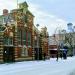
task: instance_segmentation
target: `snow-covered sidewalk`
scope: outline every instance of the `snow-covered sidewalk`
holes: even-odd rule
[[[0,64],[0,75],[73,75],[71,74],[75,75],[75,74],[73,74],[74,69],[75,71],[75,57],[68,57],[68,59],[67,60],[59,59],[57,63],[56,58],[52,59],[52,57],[50,60],[42,61],[29,61],[21,62],[10,64]]]

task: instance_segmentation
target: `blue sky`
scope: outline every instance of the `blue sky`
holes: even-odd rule
[[[37,22],[40,26],[39,29],[44,26],[46,26],[48,29],[49,34],[51,35],[55,33],[55,30],[57,27],[61,29],[64,28],[66,28],[68,22],[73,22],[71,23],[75,24],[75,0],[18,0],[19,3],[22,2],[26,1],[27,2],[29,6],[29,10],[33,13],[35,17],[34,19],[34,23],[36,26]],[[0,0],[0,14],[2,14],[2,10],[5,8],[9,9],[10,10],[14,8],[16,8],[16,4],[17,0]]]

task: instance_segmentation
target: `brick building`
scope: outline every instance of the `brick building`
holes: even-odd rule
[[[19,4],[19,8],[18,9],[13,9],[13,10],[12,9],[10,13],[8,11],[7,9],[5,9],[3,10],[3,15],[0,16],[0,62],[14,62],[14,61],[22,61],[22,60],[32,60],[32,59],[35,59],[35,57],[37,57],[37,60],[39,58],[39,59],[42,59],[43,55],[44,48],[43,47],[45,47],[46,48],[47,47],[47,49],[45,49],[46,51],[45,52],[46,52],[46,54],[48,56],[48,47],[47,46],[48,46],[48,41],[45,41],[45,45],[46,45],[46,47],[44,45],[42,45],[43,40],[40,40],[40,37],[42,39],[40,35],[41,34],[40,32],[37,32],[38,30],[36,31],[37,28],[34,26],[33,21],[34,20],[34,15],[28,10],[28,4],[25,1],[24,3],[21,3]],[[41,41],[41,43],[37,41]],[[39,33],[39,36],[38,36],[38,33]],[[37,39],[34,38],[36,37]],[[38,50],[40,51],[38,52]],[[37,54],[35,52],[37,52]],[[38,39],[39,38],[39,40]],[[39,44],[37,45],[37,44]],[[40,45],[38,46],[38,45]],[[40,54],[38,55],[38,54]],[[46,39],[46,38],[45,38]],[[35,54],[36,54],[36,55]],[[39,56],[39,57],[38,57]],[[41,56],[41,57],[40,57]]]

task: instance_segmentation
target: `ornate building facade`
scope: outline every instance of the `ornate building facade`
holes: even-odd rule
[[[4,9],[3,11],[3,15],[0,16],[0,62],[12,62],[16,61],[29,60],[36,59],[37,56],[37,59],[42,59],[43,53],[42,53],[44,48],[42,47],[45,47],[46,48],[48,46],[48,41],[46,41],[47,43],[45,43],[46,47],[44,46],[44,45],[41,46],[40,42],[37,42],[41,40],[40,39],[40,35],[38,36],[38,33],[42,34],[40,32],[34,31],[36,30],[36,26],[34,30],[34,25],[33,23],[34,19],[34,15],[28,10],[28,5],[25,1],[24,3],[20,3],[19,6],[19,7],[20,8],[11,10],[10,14],[7,9]],[[45,49],[46,51],[45,51],[47,55],[48,47],[47,50]],[[35,38],[39,38],[39,40],[34,38],[36,37],[35,36],[37,37]],[[41,41],[43,41],[42,39]],[[39,49],[39,53],[38,51]]]

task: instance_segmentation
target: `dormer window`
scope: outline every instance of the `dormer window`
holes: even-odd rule
[[[4,16],[3,19],[3,24],[7,24],[5,23],[9,24],[11,21],[11,20],[10,16]]]

